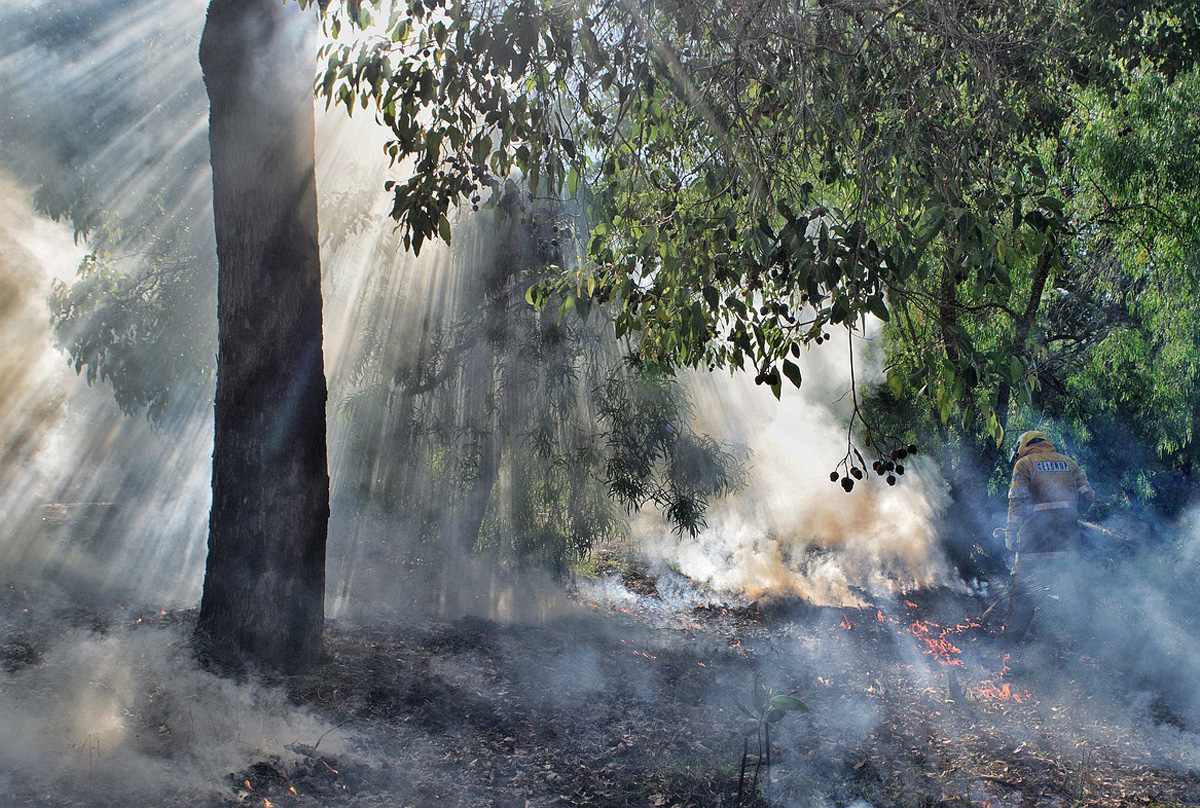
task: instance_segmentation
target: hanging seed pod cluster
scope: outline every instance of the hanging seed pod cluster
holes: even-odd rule
[[[913,444],[895,447],[885,454],[881,452],[871,464],[871,469],[876,476],[883,477],[889,486],[894,486],[899,476],[904,476],[905,468],[903,461],[917,453],[917,446]],[[857,450],[853,450],[853,457],[849,456],[838,465],[845,469],[845,474],[837,468],[829,473],[831,482],[839,483],[847,493],[852,491],[856,481],[862,481],[866,476],[866,462]]]

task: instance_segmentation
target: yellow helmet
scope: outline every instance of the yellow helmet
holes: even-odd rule
[[[1039,430],[1032,430],[1024,433],[1020,436],[1017,446],[1013,454],[1013,460],[1018,459],[1026,454],[1030,447],[1043,442],[1052,444],[1048,436],[1043,432]]]

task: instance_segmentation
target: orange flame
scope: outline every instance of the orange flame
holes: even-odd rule
[[[1021,693],[1014,691],[1009,682],[1001,682],[998,686],[993,680],[987,680],[979,683],[978,688],[980,697],[995,699],[1002,701],[1012,701],[1018,704],[1023,704],[1033,697],[1028,691]]]
[[[962,666],[962,662],[959,656],[962,650],[947,639],[947,635],[958,633],[957,628],[945,628],[929,621],[915,620],[909,627],[910,634],[926,643],[922,653],[935,657],[942,665]]]
[[[1019,704],[1032,700],[1032,694],[1027,690],[1020,692],[1015,691],[1008,682],[1001,682],[997,684],[992,680],[986,680],[979,683],[978,692],[981,697],[1004,701],[1012,701]],[[1008,664],[1012,654],[1005,653],[1001,659],[1002,666],[997,676],[998,679],[1003,679],[1010,671]]]

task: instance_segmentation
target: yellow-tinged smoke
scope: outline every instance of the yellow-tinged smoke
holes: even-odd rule
[[[849,404],[848,356],[845,348],[825,347],[805,356],[803,389],[786,389],[777,403],[766,389],[752,384],[748,376],[693,378],[691,386],[700,428],[717,435],[731,435],[751,450],[749,477],[743,492],[711,504],[706,527],[697,537],[679,537],[643,518],[638,526],[652,555],[685,575],[721,591],[740,592],[753,599],[796,596],[824,606],[863,606],[871,593],[918,588],[951,580],[936,541],[935,516],[947,499],[946,486],[933,466],[916,459],[898,485],[890,488],[878,477],[859,483],[849,495],[827,476],[847,453],[846,421]],[[856,349],[856,363],[861,370],[864,362]]]
[[[51,453],[52,426],[67,417],[66,392],[73,375],[53,347],[45,301],[52,276],[72,277],[83,250],[74,247],[69,231],[34,213],[29,196],[7,176],[0,173],[0,339],[5,348],[0,354],[0,492],[7,523],[11,524],[32,515],[34,506],[45,493],[48,457]]]

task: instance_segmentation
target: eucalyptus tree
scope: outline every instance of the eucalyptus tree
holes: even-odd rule
[[[1180,510],[1196,492],[1186,484],[1193,477],[1200,414],[1200,220],[1200,194],[1189,178],[1200,169],[1200,130],[1195,111],[1200,104],[1200,65],[1183,72],[1142,60],[1124,73],[1118,92],[1109,94],[1090,89],[1079,93],[1080,123],[1069,166],[1072,183],[1071,209],[1079,225],[1071,260],[1046,308],[1037,343],[1038,388],[1033,401],[1036,411],[1058,419],[1078,443],[1087,445],[1093,466],[1107,470],[1119,498],[1153,502],[1168,514]]]
[[[1198,52],[1193,44],[1196,9],[1190,4],[1113,3],[1087,3],[1053,127],[1030,134],[1056,214],[1053,221],[1054,257],[1049,263],[1027,257],[1013,269],[1011,289],[964,286],[958,321],[973,346],[1013,365],[1011,374],[976,374],[961,391],[993,401],[997,422],[1060,419],[1077,444],[1087,444],[1094,433],[1097,464],[1131,491],[1138,487],[1129,476],[1154,476],[1153,465],[1183,463],[1194,433],[1194,280],[1200,223],[1194,188],[1179,179],[1194,173],[1197,157],[1193,115]],[[892,408],[921,433],[970,443],[970,432],[945,421],[944,414],[912,408],[934,369],[923,345],[936,340],[941,325],[935,285],[926,284],[920,297],[887,327],[890,387],[876,402]],[[997,473],[996,451],[983,451],[983,474]],[[1112,439],[1120,421],[1120,440]]]
[[[588,235],[581,262],[529,291],[530,302],[557,305],[561,313],[611,305],[616,336],[634,335],[639,356],[673,365],[748,368],[778,395],[783,382],[800,385],[800,351],[829,340],[831,325],[854,330],[869,315],[885,320],[928,305],[938,324],[921,368],[928,400],[944,422],[958,409],[998,441],[1003,432],[998,395],[977,395],[979,379],[1023,380],[1025,367],[1010,358],[1025,336],[1027,316],[1006,303],[1015,284],[1037,299],[1062,251],[1063,204],[1053,193],[1038,139],[1060,124],[1074,22],[1065,4],[985,6],[944,1],[715,2],[611,3],[448,3],[432,0],[384,9],[362,2],[329,9],[325,25],[334,38],[317,92],[348,109],[371,106],[392,132],[394,215],[414,250],[433,237],[450,238],[449,210],[459,203],[500,207],[521,185],[531,197],[577,196],[587,203],[579,225]],[[1012,334],[998,346],[976,345],[961,319],[975,310],[1012,313]],[[880,469],[900,441],[867,428],[863,433]],[[851,444],[841,466],[843,481],[866,472],[867,460]]]
[[[271,0],[212,0],[200,47],[200,60],[210,101],[209,129],[218,266],[218,346],[211,514],[205,579],[197,630],[206,654],[224,663],[239,664],[251,660],[285,672],[311,665],[319,658],[324,618],[325,558],[329,504],[326,438],[326,391],[322,347],[322,301],[317,221],[311,52],[305,46],[316,26],[313,16]]]
[[[419,557],[455,570],[462,550],[486,550],[496,564],[534,563],[558,572],[585,557],[595,541],[623,532],[620,509],[654,505],[681,531],[695,532],[702,526],[708,501],[738,485],[740,465],[733,448],[694,431],[684,388],[664,369],[622,358],[605,321],[596,316],[560,318],[556,310],[531,308],[525,300],[528,289],[569,256],[573,237],[560,204],[544,204],[515,210],[495,227],[489,215],[458,222],[454,248],[411,270],[385,256],[375,265],[355,312],[359,333],[353,367],[334,382],[332,408],[343,422],[334,469],[334,500],[382,514],[406,539],[375,548],[384,557],[423,547]],[[377,251],[399,250],[393,233]],[[337,227],[337,219],[323,208],[323,225]]]
[[[326,60],[317,93],[349,110],[370,107],[392,133],[394,216],[415,250],[431,237],[450,238],[450,209],[457,204],[502,208],[520,187],[532,197],[576,196],[587,204],[577,224],[587,235],[581,260],[529,291],[529,301],[568,313],[608,304],[618,338],[630,335],[639,356],[677,366],[749,368],[778,395],[782,383],[800,384],[799,353],[830,338],[830,326],[845,326],[853,336],[869,314],[889,323],[889,387],[927,413],[925,440],[968,434],[985,469],[995,465],[1010,409],[1027,404],[1034,389],[1035,325],[1075,243],[1076,227],[1063,170],[1076,124],[1078,88],[1108,93],[1120,83],[1122,58],[1158,42],[1163,63],[1182,70],[1194,46],[1189,4],[1071,0],[1034,4],[877,0],[576,3],[425,1],[405,4],[350,2],[328,9]],[[860,434],[886,476],[912,435],[886,434],[863,423]],[[849,487],[866,472],[868,460],[851,443],[835,477]]]

